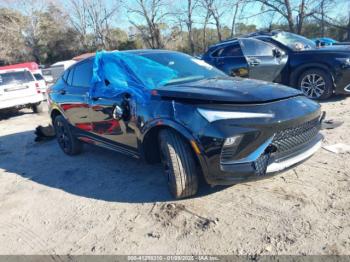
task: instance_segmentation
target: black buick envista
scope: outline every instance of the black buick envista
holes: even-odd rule
[[[91,82],[95,57],[88,58],[70,67],[49,91],[50,114],[55,128],[58,143],[66,154],[73,155],[80,153],[84,142],[105,147],[138,158],[143,158],[150,163],[162,162],[170,190],[176,199],[191,196],[197,193],[199,177],[203,176],[206,182],[212,185],[228,185],[273,174],[293,166],[311,156],[321,145],[322,136],[319,132],[323,114],[318,103],[307,98],[298,90],[277,84],[254,80],[230,77],[202,61],[181,53],[162,50],[137,50],[120,52],[140,56],[176,72],[176,77],[153,88],[138,88],[145,99],[141,102],[130,89],[120,90],[117,96],[105,97],[97,96],[91,93]],[[125,62],[128,73],[137,75]],[[112,80],[105,78],[103,81],[108,85]]]

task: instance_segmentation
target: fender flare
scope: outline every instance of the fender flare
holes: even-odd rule
[[[195,139],[188,129],[187,129],[182,125],[170,119],[155,119],[150,122],[146,124],[143,128],[141,132],[141,138],[140,136],[141,143],[143,143],[145,138],[146,138],[150,131],[154,128],[158,128],[165,127],[163,128],[169,127],[175,130],[185,137],[188,141],[195,140]]]
[[[64,113],[62,109],[57,105],[55,104],[51,104],[51,108],[49,113],[51,120],[53,120],[52,117],[54,111],[58,111],[60,114],[61,115],[66,119],[67,119],[67,118]]]
[[[290,86],[295,87],[297,87],[297,83],[299,79],[300,74],[305,70],[312,69],[310,68],[315,68],[323,70],[327,72],[330,72],[333,82],[334,82],[334,73],[332,69],[325,64],[317,63],[307,63],[299,66],[292,71],[290,77]]]

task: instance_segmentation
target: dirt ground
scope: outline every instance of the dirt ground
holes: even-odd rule
[[[168,192],[160,166],[151,166],[137,160],[106,150],[86,145],[84,154],[74,157],[65,156],[59,148],[55,140],[38,143],[34,142],[34,128],[49,121],[46,114],[38,115],[24,109],[18,114],[0,121],[0,254],[209,254],[350,254],[350,154],[337,154],[321,149],[309,160],[296,168],[268,179],[226,187],[214,188],[204,187],[196,198],[173,202]],[[322,131],[325,136],[324,145],[340,143],[350,144],[350,98],[338,97],[321,105],[327,113],[327,119],[341,120],[345,123],[336,129]]]

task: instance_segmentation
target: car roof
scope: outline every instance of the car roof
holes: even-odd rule
[[[108,51],[106,52],[113,52],[117,51],[123,53],[127,53],[139,55],[148,54],[153,54],[166,53],[170,54],[171,53],[175,54],[176,53],[182,53],[180,52],[171,50],[161,49],[136,49],[134,50],[125,50],[119,51],[120,50]],[[93,60],[95,58],[95,54],[77,62],[74,66],[84,62],[85,61]]]
[[[26,71],[30,72],[31,71],[26,68],[14,68],[12,69],[4,69],[0,70],[0,74],[8,73],[17,72],[21,72]]]
[[[278,30],[273,30],[271,31],[258,31],[251,33],[239,36],[235,38],[225,40],[210,46],[209,46],[208,50],[218,47],[223,46],[229,45],[241,39],[250,38],[257,38],[255,37],[264,38],[268,38],[284,31]]]

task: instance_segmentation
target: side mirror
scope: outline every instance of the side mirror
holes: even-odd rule
[[[116,105],[113,111],[113,118],[116,120],[121,120],[123,116],[124,112],[122,108],[118,105]]]
[[[273,55],[277,58],[278,58],[282,57],[283,53],[278,49],[273,49]]]

